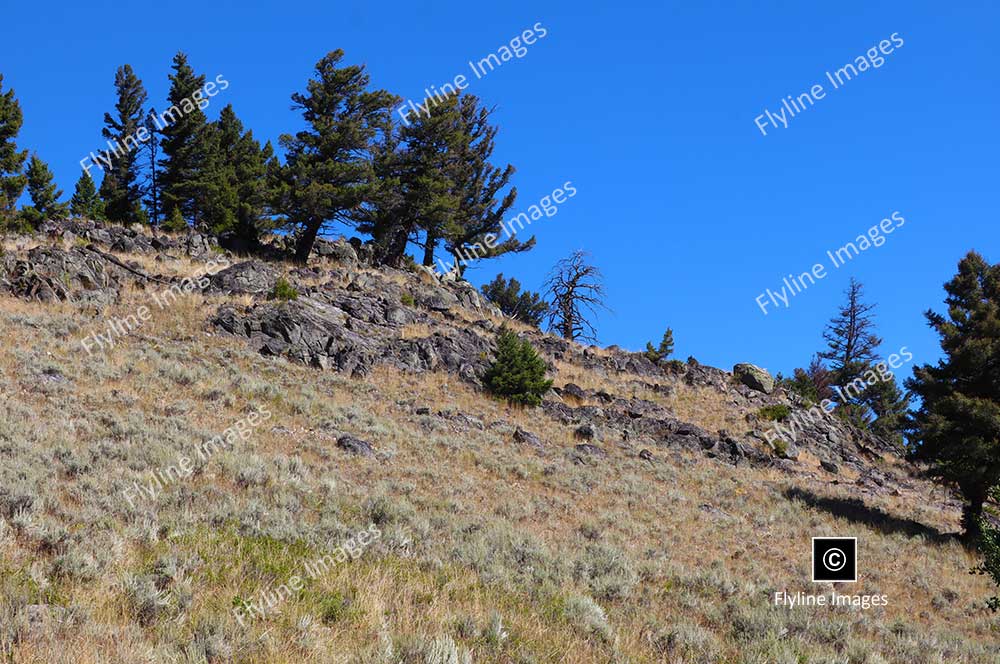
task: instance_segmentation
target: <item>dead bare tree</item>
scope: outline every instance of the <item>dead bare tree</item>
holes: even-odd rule
[[[588,262],[589,258],[588,254],[580,249],[557,263],[544,284],[546,295],[551,303],[547,317],[548,329],[569,340],[583,340],[596,342],[597,332],[590,318],[597,316],[597,309],[607,309],[604,302],[605,294],[602,275],[599,269]]]

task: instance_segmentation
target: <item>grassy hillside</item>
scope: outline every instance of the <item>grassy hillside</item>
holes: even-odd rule
[[[149,291],[131,285],[112,305],[36,302],[0,295],[0,662],[464,662],[996,662],[1000,621],[983,608],[991,586],[967,571],[977,560],[948,534],[958,530],[959,509],[948,491],[912,476],[902,461],[886,457],[881,466],[907,478],[903,490],[862,494],[849,475],[824,474],[806,449],[795,465],[731,464],[683,449],[621,440],[608,431],[592,442],[606,454],[581,454],[573,428],[539,410],[512,409],[447,371],[411,373],[383,366],[357,379],[260,354],[207,322],[220,304],[247,305],[251,298],[186,294],[104,352],[85,353],[79,339],[149,302]],[[554,381],[646,400],[708,430],[745,428],[746,417],[723,391],[688,384],[669,373],[653,378],[591,370],[567,358],[552,359]],[[837,592],[888,595],[888,607],[815,609],[773,606],[774,591],[817,592],[810,582],[810,536],[858,536],[861,580]],[[122,255],[144,267],[184,275],[196,264]],[[205,451],[204,444],[238,425],[247,434]],[[346,436],[372,444],[374,455],[354,454],[342,444]],[[262,595],[278,599],[265,616],[250,616],[246,603],[259,605]],[[401,328],[400,339],[433,334],[427,323]],[[540,447],[516,441],[518,428],[537,435]],[[444,324],[465,325],[463,318],[434,313]],[[309,577],[326,554],[327,569]],[[285,592],[296,575],[302,586]]]

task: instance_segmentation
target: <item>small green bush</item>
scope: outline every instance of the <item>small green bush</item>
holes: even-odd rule
[[[494,395],[502,397],[513,403],[529,406],[536,406],[540,404],[542,395],[551,388],[552,380],[545,380],[546,364],[528,340],[520,340],[515,333],[506,328],[502,328],[498,337],[496,356],[483,378],[483,383]]]
[[[784,421],[790,416],[791,412],[788,406],[780,404],[762,407],[757,413],[758,417],[765,420],[776,421]]]
[[[672,354],[674,347],[672,329],[668,327],[658,347],[654,348],[651,342],[647,342],[645,354],[648,359],[655,363],[659,363],[665,360]]]
[[[772,445],[775,452],[778,456],[783,457],[787,454],[788,450],[788,443],[784,439],[780,437],[772,441]]]
[[[413,296],[409,293],[405,293],[401,296],[400,301],[403,305],[412,307],[415,306],[415,300]]]
[[[1000,586],[1000,529],[995,528],[987,519],[983,518],[980,523],[981,535],[977,544],[979,551],[983,557],[982,563],[970,571],[975,574],[989,576],[997,586]],[[1000,597],[995,596],[987,599],[986,604],[993,612],[1000,611]],[[994,498],[998,490],[993,490]]]
[[[275,284],[272,290],[271,296],[272,298],[284,301],[295,300],[298,298],[298,292],[284,277],[280,277]]]
[[[171,211],[167,216],[166,220],[161,225],[161,230],[171,232],[179,233],[187,231],[189,227],[186,221],[177,207],[173,207]]]

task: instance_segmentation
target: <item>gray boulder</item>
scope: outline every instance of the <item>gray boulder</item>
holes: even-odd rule
[[[335,262],[351,265],[356,265],[359,261],[357,252],[351,243],[341,237],[340,239],[333,241],[322,239],[316,240],[313,250],[316,255],[322,257],[327,258]]]
[[[772,392],[774,388],[774,379],[766,370],[749,363],[740,363],[733,366],[733,374],[739,382],[754,390],[768,394]]]
[[[513,438],[515,442],[529,446],[539,450],[543,449],[544,445],[540,439],[534,434],[518,427],[513,434]]]
[[[345,435],[337,439],[337,447],[351,454],[366,457],[370,457],[374,455],[375,451],[373,446],[368,442],[350,435]]]
[[[279,277],[278,271],[269,264],[253,260],[235,264],[215,274],[211,277],[207,292],[225,294],[262,294],[270,292],[273,288]]]

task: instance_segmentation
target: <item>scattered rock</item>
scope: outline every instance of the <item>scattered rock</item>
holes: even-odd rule
[[[593,424],[588,422],[581,425],[574,430],[574,438],[581,440],[594,440],[597,436],[597,431]]]
[[[539,450],[543,449],[544,445],[540,439],[534,434],[518,427],[513,434],[513,438],[515,442],[526,445]]]
[[[330,259],[335,262],[350,265],[356,265],[359,261],[357,252],[350,242],[342,238],[333,241],[322,239],[317,239],[314,244],[313,253],[318,256]]]
[[[374,448],[370,443],[355,437],[349,435],[345,435],[338,438],[337,442],[337,446],[342,449],[351,454],[365,457],[369,457],[373,456],[375,452]]]
[[[778,452],[782,459],[793,461],[797,461],[801,455],[799,449],[794,443],[788,443],[786,447]]]
[[[834,463],[830,461],[826,460],[821,460],[820,464],[823,469],[833,474],[839,474],[839,467]]]
[[[608,456],[606,451],[596,445],[588,444],[579,444],[574,447],[574,452],[573,457],[575,462],[580,463],[584,463],[588,459],[606,458]]]
[[[774,379],[767,371],[755,365],[747,363],[740,363],[733,366],[733,375],[743,384],[752,389],[769,395],[774,390]]]
[[[651,451],[647,449],[642,449],[639,453],[639,458],[649,462],[653,462],[655,460],[653,455]]]

